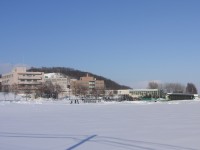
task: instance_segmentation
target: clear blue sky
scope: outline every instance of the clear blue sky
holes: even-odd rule
[[[2,73],[6,64],[26,64],[30,66],[40,67],[43,66],[49,67],[54,66],[69,67],[98,74],[114,80],[122,84],[128,85],[132,87],[142,87],[147,81],[156,80],[163,82],[180,82],[182,83],[193,82],[198,85],[200,82],[200,72],[199,68],[200,60],[200,0],[97,0],[15,0],[0,0],[0,62],[1,68],[0,72]]]

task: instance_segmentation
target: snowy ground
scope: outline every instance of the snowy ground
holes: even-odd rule
[[[4,101],[3,97],[0,97],[0,150],[200,150],[200,100],[191,101],[153,102],[152,103],[144,102],[131,102],[117,103],[113,102],[107,103],[103,102],[94,104],[69,104],[68,100],[56,101],[47,101],[43,100],[27,101],[24,100],[12,102],[8,101]]]

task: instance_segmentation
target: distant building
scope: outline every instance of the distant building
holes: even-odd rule
[[[118,90],[105,90],[105,96],[110,97],[118,95]]]
[[[120,95],[129,95],[130,93],[130,89],[124,89],[122,90],[117,90],[117,94]]]
[[[49,74],[44,74],[45,78],[44,77],[45,81],[46,82],[50,82],[54,85],[56,85],[56,84],[60,86],[62,89],[62,91],[60,95],[58,96],[60,97],[64,97],[70,95],[70,79],[66,76],[62,74],[58,73],[47,73]]]
[[[104,80],[97,80],[96,78],[92,77],[87,74],[85,77],[81,77],[80,80],[72,81],[71,84],[71,88],[73,92],[73,94],[90,94],[95,91],[97,92],[102,91],[103,91],[105,86],[104,84]]]
[[[157,89],[133,89],[131,90],[130,91],[130,95],[134,98],[158,98],[163,96],[163,94],[161,90]]]
[[[4,74],[2,76],[2,89],[5,90],[10,90],[14,84],[20,92],[24,92],[27,91],[32,92],[38,89],[36,88],[44,82],[44,73],[42,72],[27,72],[26,67],[15,67],[10,73]]]
[[[75,90],[77,87],[77,79],[70,79],[70,90],[71,92],[69,93],[73,92],[71,93],[75,95]]]
[[[197,94],[193,94],[179,93],[166,93],[165,98],[167,100],[192,100],[196,98],[197,98],[198,95]]]

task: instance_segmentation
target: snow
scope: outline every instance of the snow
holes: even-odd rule
[[[63,78],[65,76],[60,73],[46,73],[44,74],[45,78]]]
[[[4,96],[0,95],[0,149],[3,150],[59,150],[200,150],[200,101],[198,100],[181,101],[161,102],[105,102],[86,104],[70,104],[67,99],[57,101],[41,99],[33,100],[29,99],[28,101],[19,97],[20,101],[4,101]],[[12,98],[13,94],[9,96]]]

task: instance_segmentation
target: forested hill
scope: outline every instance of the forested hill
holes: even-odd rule
[[[86,76],[87,73],[91,76],[95,77],[97,80],[104,80],[106,88],[106,89],[110,90],[109,89],[115,90],[122,89],[130,89],[130,87],[122,85],[119,84],[111,80],[101,76],[96,75],[92,73],[82,71],[73,69],[72,68],[58,67],[50,67],[34,68],[33,67],[27,71],[31,71],[37,72],[52,73],[61,73],[70,77],[71,78],[80,79],[80,77]]]

